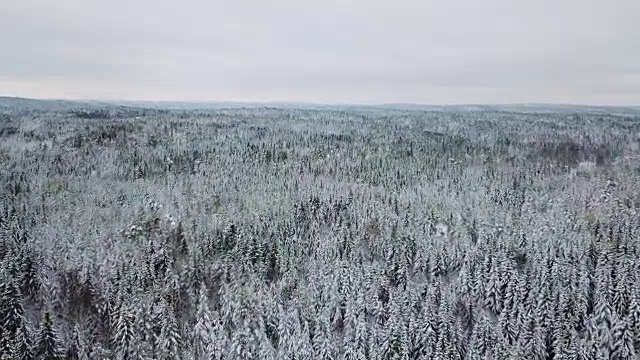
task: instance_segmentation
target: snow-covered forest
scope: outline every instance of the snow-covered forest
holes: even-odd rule
[[[640,116],[597,113],[458,110],[234,108],[197,110],[140,108],[121,106],[0,109],[0,355],[4,359],[638,359],[640,351]]]

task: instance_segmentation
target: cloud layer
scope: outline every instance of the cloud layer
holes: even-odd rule
[[[181,1],[69,0],[58,2],[40,0],[6,0],[0,12],[0,53],[0,94],[36,97],[166,100],[224,100],[386,103],[391,102],[454,103],[562,102],[594,104],[640,104],[640,23],[636,22],[640,7],[638,0],[586,1],[568,0],[484,1],[466,0],[436,1],[327,0],[319,1],[223,1],[185,0]]]

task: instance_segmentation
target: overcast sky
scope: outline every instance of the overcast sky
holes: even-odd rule
[[[155,0],[0,0],[0,95],[50,98],[221,101],[227,100],[362,103],[414,102],[430,104],[535,102],[640,105],[640,0],[394,0],[287,0],[183,0],[177,1]]]

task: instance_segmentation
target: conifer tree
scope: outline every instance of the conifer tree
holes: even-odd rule
[[[12,359],[19,360],[35,360],[35,356],[33,350],[33,346],[28,329],[27,328],[23,321],[20,326],[17,330],[15,334],[12,349],[11,348]]]
[[[330,323],[329,318],[323,315],[319,319],[315,328],[312,341],[314,353],[314,357],[318,359],[327,360],[332,360],[336,359],[334,352],[334,343],[332,340],[330,330]]]
[[[599,299],[595,314],[595,321],[598,331],[598,354],[605,357],[610,357],[614,347],[613,330],[616,320],[608,300],[606,296],[600,296]]]
[[[637,291],[633,290],[631,293],[629,308],[628,324],[632,332],[633,338],[637,340],[634,341],[635,349],[638,354],[640,351],[640,303],[638,300]]]
[[[276,354],[272,344],[267,335],[266,332],[265,326],[259,324],[253,329],[254,335],[255,340],[256,338],[258,350],[257,358],[267,360],[274,360]]]
[[[199,292],[196,315],[196,324],[194,325],[192,337],[193,341],[192,346],[195,353],[196,357],[204,357],[211,342],[213,337],[212,331],[213,321],[209,308],[209,302],[204,285],[201,285]]]
[[[36,359],[41,360],[57,360],[62,358],[61,344],[56,331],[52,322],[50,314],[48,310],[45,310],[42,322],[41,323],[36,335],[36,342],[35,351]]]
[[[253,340],[253,335],[250,329],[250,324],[245,320],[237,326],[231,338],[229,356],[232,359],[258,359],[258,352],[255,346],[255,342]]]
[[[479,319],[474,329],[471,341],[469,352],[473,358],[484,358],[489,355],[493,354],[493,349],[499,339],[495,333],[495,329],[488,316],[484,313]]]
[[[526,354],[527,359],[541,360],[546,358],[546,347],[543,330],[538,323],[536,317],[529,311],[524,317],[523,327],[521,330],[520,345]]]
[[[512,345],[516,343],[518,339],[518,329],[516,324],[513,320],[512,314],[511,316],[507,307],[504,307],[498,318],[500,328],[500,332],[502,339],[510,345]]]
[[[211,340],[207,348],[208,359],[219,360],[224,359],[226,355],[227,351],[228,339],[226,330],[223,324],[223,321],[221,317],[218,312],[213,312],[212,317],[213,323],[211,329]]]
[[[182,338],[180,334],[179,328],[174,315],[172,307],[168,304],[165,304],[162,316],[162,323],[160,332],[158,348],[160,349],[161,359],[166,360],[177,360],[181,358],[182,344]]]
[[[10,336],[5,335],[4,329],[0,328],[0,341],[0,353],[0,357],[6,356],[6,357],[10,356],[11,352],[11,345],[12,345]]]
[[[3,347],[7,348],[11,346],[11,342],[14,337],[16,332],[22,325],[24,321],[24,311],[22,306],[20,292],[15,282],[11,281],[2,287],[3,291],[0,295],[0,327],[4,333],[4,337],[1,341]]]
[[[634,346],[634,339],[632,330],[627,319],[623,319],[618,321],[617,321],[613,329],[613,347],[610,358],[615,359],[622,359],[624,360],[637,358]]]
[[[75,360],[89,360],[89,350],[90,350],[85,337],[86,336],[83,332],[84,327],[82,327],[78,324],[76,324],[73,329],[66,345],[66,359]]]
[[[116,315],[117,319],[114,328],[115,332],[114,343],[118,359],[127,360],[137,360],[141,358],[141,350],[138,342],[137,335],[138,330],[135,327],[137,322],[134,313],[130,310],[126,308],[121,308]]]

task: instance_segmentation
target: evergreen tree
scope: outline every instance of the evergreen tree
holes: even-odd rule
[[[11,351],[12,355],[12,359],[17,360],[34,360],[35,356],[33,351],[33,347],[29,332],[25,325],[23,321],[20,326],[17,330],[14,339],[13,346]]]
[[[305,360],[309,360],[313,359],[313,348],[310,337],[309,328],[308,324],[306,320],[304,320],[298,340],[296,350],[296,359]]]
[[[253,329],[254,333],[254,337],[258,343],[257,345],[258,349],[257,358],[267,360],[275,360],[276,353],[271,342],[267,336],[265,326],[259,325]],[[217,358],[211,357],[209,357],[215,359]]]
[[[192,340],[193,338],[192,346],[195,353],[196,357],[204,357],[211,342],[213,337],[212,330],[213,322],[212,315],[209,309],[209,300],[206,294],[206,288],[202,284],[199,291],[199,294],[196,313],[196,323],[193,329]]]
[[[628,288],[626,276],[620,276],[622,277],[615,282],[613,293],[613,307],[618,317],[623,317],[627,316],[629,309],[629,288]],[[619,269],[623,271],[623,268]]]
[[[39,281],[37,260],[34,252],[30,249],[28,244],[22,244],[18,258],[19,263],[18,266],[20,272],[19,277],[19,288],[25,297],[35,298],[39,289],[40,285]]]
[[[62,358],[61,344],[59,340],[58,335],[53,325],[49,311],[45,311],[44,314],[43,319],[37,332],[36,337],[35,355],[38,360],[57,360]]]
[[[608,300],[606,296],[600,296],[597,308],[595,310],[595,321],[598,331],[598,351],[597,353],[606,358],[610,356],[614,348],[613,335],[613,328],[616,321]]]
[[[3,291],[0,295],[0,309],[1,321],[0,326],[4,333],[4,337],[1,341],[1,346],[6,349],[10,347],[17,330],[21,327],[24,321],[24,311],[21,302],[20,292],[14,281],[10,281],[3,287]]]
[[[434,322],[432,316],[423,312],[420,317],[419,322],[416,329],[417,333],[417,338],[419,342],[419,351],[416,355],[420,357],[428,358],[432,353],[435,347],[437,339],[437,335]]]
[[[520,345],[526,354],[527,359],[542,360],[546,358],[546,347],[543,330],[538,323],[536,318],[529,312],[524,317],[525,321],[521,330]]]
[[[633,333],[628,321],[625,318],[616,322],[613,331],[613,350],[611,353],[611,358],[624,360],[636,358],[636,353],[634,347],[634,340]]]
[[[555,347],[555,358],[562,360],[577,359],[581,359],[580,354],[580,343],[579,345],[580,340],[577,335],[575,331],[572,331],[567,340],[566,346],[561,348]]]
[[[10,356],[11,352],[11,339],[9,336],[5,335],[4,329],[0,328],[0,358],[4,356]]]
[[[334,347],[334,343],[332,340],[330,330],[330,323],[329,319],[325,316],[321,316],[317,323],[316,327],[315,327],[312,341],[314,352],[314,357],[317,359],[328,360],[332,360],[336,359],[334,354],[335,352]]]
[[[182,342],[182,338],[180,334],[179,328],[174,315],[172,307],[168,304],[165,304],[162,319],[162,323],[160,332],[158,348],[160,349],[161,359],[166,360],[177,360],[181,358]]]
[[[493,354],[493,349],[499,339],[495,333],[495,329],[491,321],[487,315],[484,313],[476,324],[472,337],[469,351],[472,357],[477,358],[484,358]]]
[[[395,301],[391,303],[392,308],[392,312],[387,325],[387,330],[384,341],[382,345],[383,358],[396,360],[405,359],[408,357],[409,350],[408,337],[406,333],[406,328],[404,323],[399,305]]]
[[[484,304],[487,309],[491,311],[494,316],[497,316],[501,312],[503,303],[502,296],[502,280],[499,273],[498,267],[494,262],[491,267],[490,271],[485,288],[485,297],[484,295],[485,302]]]
[[[253,335],[249,323],[245,320],[237,326],[231,338],[230,349],[229,355],[231,359],[248,359],[246,360],[254,359],[258,359],[258,352],[254,345],[256,345],[253,339]]]
[[[367,359],[369,352],[369,344],[367,330],[367,326],[366,321],[364,317],[364,313],[360,313],[356,319],[356,323],[354,337],[352,344],[350,344],[355,350],[355,358],[358,360],[363,360]]]
[[[633,290],[632,289],[629,309],[628,324],[632,332],[633,338],[636,339],[634,342],[636,353],[640,353],[640,303],[638,300],[637,291]]]
[[[90,360],[88,345],[85,338],[85,334],[79,324],[76,324],[73,329],[71,333],[70,339],[68,341],[66,353],[65,358],[69,360]]]
[[[137,334],[138,331],[135,327],[136,321],[134,313],[125,308],[119,310],[114,329],[115,329],[114,344],[118,359],[127,360],[136,360],[141,358],[141,350],[138,343]]]
[[[213,324],[211,330],[211,340],[207,348],[208,359],[217,360],[224,359],[227,351],[228,338],[226,330],[224,327],[223,322],[218,312],[214,312],[212,315]]]
[[[516,324],[512,318],[507,307],[504,307],[498,318],[500,328],[500,332],[503,340],[507,342],[510,346],[516,343],[518,339],[518,329]]]

